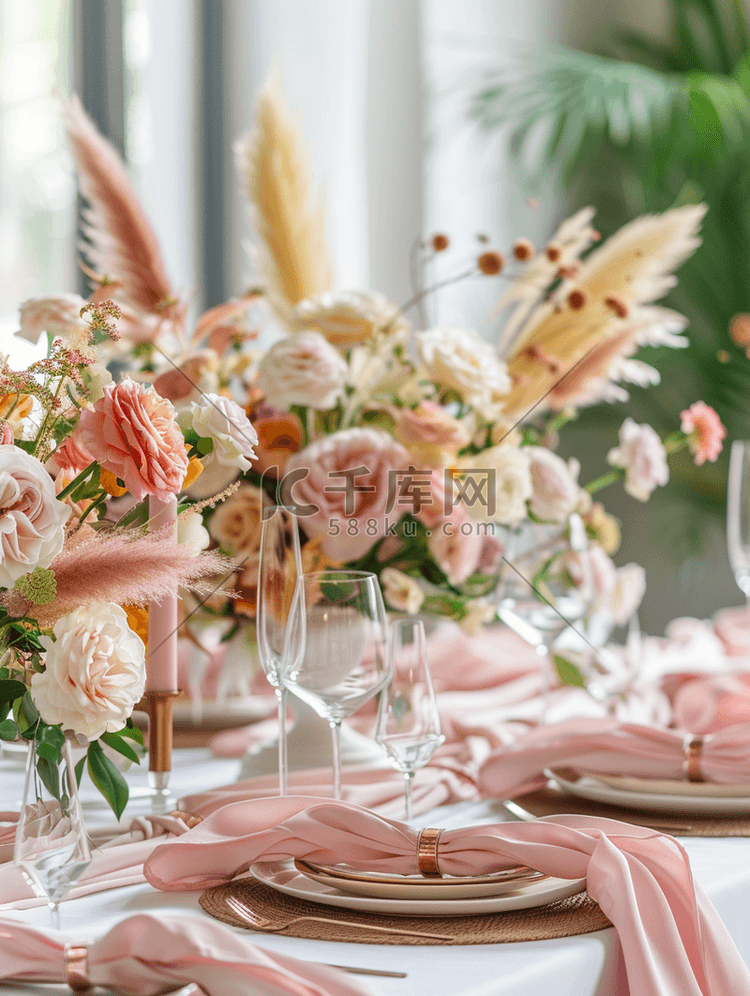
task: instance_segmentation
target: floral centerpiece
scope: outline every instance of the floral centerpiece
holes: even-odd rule
[[[227,568],[220,554],[202,552],[201,504],[181,502],[177,514],[181,542],[148,526],[148,499],[179,496],[200,471],[200,461],[180,430],[173,405],[153,388],[126,378],[115,384],[103,361],[119,338],[120,308],[109,300],[86,303],[69,294],[61,298],[26,302],[21,309],[21,334],[33,340],[46,330],[49,340],[48,356],[17,372],[0,358],[0,739],[34,742],[38,777],[58,799],[65,790],[58,769],[66,733],[87,749],[75,772],[80,780],[84,766],[119,818],[128,798],[127,785],[114,760],[117,755],[138,763],[142,735],[130,716],[144,692],[147,664],[145,621],[147,604],[175,594],[180,586],[200,590],[204,580]],[[254,432],[242,415],[247,444],[234,456],[238,468],[250,465]],[[119,513],[111,502],[119,498]]]
[[[66,106],[67,125],[89,211],[87,228],[92,302],[108,295],[122,311],[121,339],[108,351],[172,408],[188,454],[201,462],[202,474],[185,487],[185,502],[199,510],[214,547],[233,558],[233,568],[217,575],[210,596],[192,603],[190,617],[228,619],[225,637],[254,623],[262,508],[276,501],[296,508],[305,570],[339,565],[376,572],[391,609],[452,619],[471,631],[496,618],[495,590],[509,532],[531,523],[556,523],[564,547],[529,572],[528,584],[541,595],[553,578],[570,586],[594,585],[594,604],[622,622],[634,611],[645,589],[641,570],[634,565],[616,568],[611,559],[619,543],[619,526],[592,495],[617,479],[642,502],[668,479],[668,456],[690,445],[697,464],[716,459],[725,433],[714,412],[700,402],[687,405],[664,442],[650,427],[625,419],[607,474],[583,487],[577,460],[565,461],[553,451],[560,431],[580,406],[626,399],[625,383],[654,384],[658,374],[634,355],[640,346],[683,346],[684,318],[654,303],[674,284],[673,271],[696,249],[703,208],[696,204],[637,219],[600,245],[589,208],[564,221],[547,244],[538,249],[522,237],[503,253],[484,242],[457,273],[429,287],[423,276],[433,257],[452,251],[443,233],[417,243],[413,257],[414,297],[400,308],[375,291],[335,291],[319,203],[313,195],[304,144],[276,80],[261,92],[256,130],[236,148],[239,174],[255,219],[260,242],[254,254],[259,280],[251,290],[207,312],[189,330],[185,305],[168,280],[157,242],[120,161],[75,101]],[[504,281],[495,311],[505,319],[497,346],[470,329],[429,324],[426,307],[441,286],[459,278]],[[87,413],[80,438],[96,457],[110,455],[107,428],[86,431]],[[262,324],[275,326],[277,339],[269,348],[255,348]],[[121,472],[117,483],[138,496]],[[84,495],[101,509],[101,493]],[[80,483],[64,497],[81,499]],[[248,455],[249,441],[258,453],[253,463]],[[585,538],[571,544],[572,528]]]

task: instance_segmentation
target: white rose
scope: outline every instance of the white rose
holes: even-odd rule
[[[612,618],[616,625],[625,625],[640,606],[646,590],[646,573],[643,567],[635,563],[631,563],[617,569],[614,589],[611,595],[610,610]]]
[[[660,438],[653,428],[647,424],[638,424],[628,417],[619,430],[620,446],[609,451],[607,459],[611,465],[626,469],[625,489],[633,498],[646,502],[656,487],[666,485],[669,479],[669,471],[666,452]]]
[[[116,732],[122,728],[143,694],[146,674],[144,643],[128,626],[126,613],[119,605],[105,602],[96,602],[80,608],[58,620],[53,629],[55,642],[48,637],[40,638],[46,650],[45,671],[31,676],[31,698],[46,723],[57,724],[92,741],[109,732]]]
[[[87,302],[77,294],[68,293],[59,295],[29,299],[20,305],[20,329],[16,335],[35,345],[44,331],[55,337],[64,337],[74,332],[80,332],[88,327],[88,323],[80,317],[80,312]]]
[[[418,333],[415,338],[418,355],[424,365],[431,380],[457,392],[468,403],[481,409],[492,409],[494,400],[510,391],[511,385],[506,365],[497,355],[494,348],[479,336],[474,330],[441,326]]]
[[[66,523],[71,513],[71,506],[57,500],[53,480],[41,462],[23,450],[12,445],[0,445],[0,588],[12,588],[17,579],[38,567],[47,568],[63,547]]]
[[[419,611],[424,601],[425,595],[417,581],[408,575],[394,568],[383,568],[380,578],[383,589],[384,597],[388,605],[393,609],[413,615]]]
[[[347,363],[338,351],[318,332],[303,332],[281,340],[269,349],[259,364],[257,385],[264,393],[269,404],[280,409],[286,409],[292,405],[303,405],[318,410],[326,410],[332,408],[342,394],[348,373]]]
[[[499,445],[485,450],[473,456],[464,458],[459,466],[466,468],[466,478],[474,478],[477,489],[481,486],[483,474],[487,477],[483,498],[476,497],[473,501],[463,503],[469,513],[475,519],[493,520],[505,525],[517,525],[527,517],[527,501],[532,497],[533,491],[529,459],[524,449],[503,445]],[[473,489],[469,488],[469,495],[473,497]]]
[[[219,464],[245,471],[249,469],[256,455],[254,449],[258,442],[257,433],[244,411],[236,402],[223,396],[209,393],[202,396],[200,401],[191,403],[190,416],[193,428],[199,437],[212,439],[214,446],[212,455]],[[180,417],[180,424],[183,424],[184,417]]]
[[[297,329],[314,329],[322,334],[329,342],[344,348],[369,340],[376,332],[387,331],[390,335],[401,334],[408,330],[409,324],[396,305],[379,292],[367,291],[334,291],[321,294],[302,301],[293,309],[292,321]]]
[[[524,453],[530,458],[530,469],[533,492],[530,502],[530,509],[535,516],[542,521],[563,522],[579,505],[581,490],[577,482],[580,466],[576,460],[572,460],[567,463],[560,457],[545,447],[537,446],[524,447]]]
[[[208,548],[211,541],[210,534],[203,524],[202,516],[197,512],[193,512],[187,515],[178,517],[177,528],[177,535],[178,543],[192,546],[197,553]]]
[[[88,401],[94,403],[99,400],[104,396],[104,388],[114,380],[105,362],[101,360],[97,360],[83,367],[81,373],[82,379],[85,387]]]

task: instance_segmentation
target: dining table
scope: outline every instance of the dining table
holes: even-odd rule
[[[575,936],[536,941],[443,946],[404,944],[381,945],[317,940],[254,931],[248,934],[261,948],[309,961],[405,973],[404,978],[374,976],[360,979],[374,995],[390,996],[527,996],[531,992],[544,992],[548,996],[629,996],[620,945],[613,927]],[[750,921],[746,915],[750,896],[750,837],[680,837],[680,842],[689,856],[695,879],[707,892],[746,963],[750,965]],[[61,902],[61,932],[74,944],[95,940],[124,918],[142,911],[158,915],[186,914],[198,921],[211,921],[199,904],[200,892],[159,892],[146,883],[103,891]],[[175,749],[171,785],[176,809],[180,796],[231,783],[238,778],[240,761],[216,757],[206,746]],[[517,819],[501,800],[477,799],[442,806],[414,817],[413,825],[450,828]],[[23,789],[24,768],[22,757],[6,751],[0,760],[1,809],[18,809]],[[121,824],[152,811],[146,771],[133,766],[127,774],[132,794]],[[86,825],[91,829],[109,826],[114,818],[89,781],[83,780],[81,795]],[[0,905],[0,916],[12,917],[46,930],[51,919],[46,905],[23,910]],[[11,996],[32,993],[67,994],[67,986],[0,982],[0,991]]]

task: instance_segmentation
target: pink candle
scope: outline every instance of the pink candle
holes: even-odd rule
[[[148,621],[148,649],[146,663],[147,672],[145,689],[146,693],[154,691],[178,692],[177,661],[178,596],[175,591],[158,602],[151,602],[149,606]],[[176,540],[177,532],[177,497],[172,497],[166,502],[150,496],[149,505],[150,528],[154,531],[168,527]]]

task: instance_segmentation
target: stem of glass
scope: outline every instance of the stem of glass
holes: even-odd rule
[[[405,804],[406,820],[411,821],[413,814],[413,806],[412,783],[415,772],[413,771],[404,772],[405,794]]]
[[[287,709],[287,690],[283,685],[275,688],[278,701],[278,720],[279,730],[278,739],[279,761],[279,796],[286,796],[288,792],[288,772],[286,719]]]
[[[341,800],[341,775],[340,752],[340,734],[341,720],[337,721],[330,721],[332,733],[333,775],[333,798],[337,800]]]
[[[60,912],[59,903],[50,902],[49,905],[52,929],[56,931],[60,931]]]

